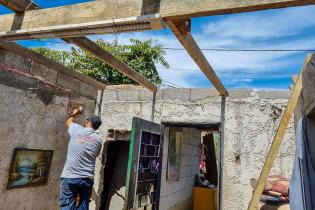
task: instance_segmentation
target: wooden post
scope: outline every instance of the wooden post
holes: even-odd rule
[[[277,131],[270,149],[263,167],[256,187],[252,198],[249,205],[248,210],[258,210],[258,204],[266,182],[272,167],[275,159],[278,152],[284,135],[286,130],[299,98],[302,88],[302,75],[306,65],[311,60],[311,55],[308,56],[305,61],[302,69],[298,77],[293,89],[291,97],[288,102],[286,109],[282,117]]]

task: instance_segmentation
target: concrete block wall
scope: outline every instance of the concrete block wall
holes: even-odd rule
[[[222,173],[223,177],[222,196],[223,201],[222,206],[222,210],[242,210],[246,209],[251,197],[252,190],[250,186],[250,179],[258,177],[280,119],[277,113],[283,113],[290,95],[290,91],[267,91],[245,90],[229,90],[230,95],[226,101],[224,136],[223,166]],[[165,121],[190,122],[212,122],[216,123],[220,122],[221,99],[215,89],[162,89],[157,92],[156,97],[154,121],[158,123]],[[103,102],[101,108],[101,113],[104,123],[100,131],[106,141],[107,129],[126,130],[131,130],[132,117],[136,116],[144,119],[151,120],[153,94],[147,90],[137,87],[122,88],[119,86],[109,86],[104,92]],[[272,173],[290,177],[295,153],[294,134],[294,127],[292,121],[289,126],[285,135],[280,151],[273,168]],[[98,179],[101,180],[101,164],[99,161],[96,167],[98,171]],[[95,187],[101,191],[101,184],[96,180]],[[128,95],[128,100],[121,96]],[[96,206],[98,193],[95,199]]]
[[[85,104],[85,115],[94,114],[97,90],[90,86],[63,74],[54,69],[52,69],[7,51],[0,50],[0,64],[5,65],[6,68],[0,68],[0,131],[1,135],[0,154],[0,209],[31,210],[55,210],[59,209],[59,197],[60,175],[66,159],[68,141],[69,137],[65,123],[70,97],[69,92],[71,92],[72,98]],[[17,147],[36,149],[47,149],[54,150],[52,162],[47,185],[34,187],[6,190],[9,169],[13,151]],[[11,67],[17,72],[13,72]],[[27,72],[27,76],[22,74]],[[59,88],[52,86],[57,85]]]
[[[163,156],[162,173],[161,180],[160,205],[160,209],[184,210],[188,210],[192,209],[192,194],[194,183],[194,176],[199,173],[199,145],[201,141],[201,131],[193,128],[183,128],[183,135],[181,151],[181,158],[180,177],[179,181],[167,181],[166,175],[167,171],[168,146],[169,144],[169,128],[166,128],[165,130],[163,150]]]

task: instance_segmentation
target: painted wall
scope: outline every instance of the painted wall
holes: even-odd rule
[[[0,142],[0,209],[13,210],[55,210],[59,209],[59,197],[60,175],[65,162],[69,137],[65,123],[70,96],[69,91],[71,92],[72,98],[85,104],[86,108],[84,112],[88,115],[95,112],[95,99],[97,92],[94,88],[87,85],[56,71],[9,52],[0,50],[0,94]],[[47,185],[34,187],[6,190],[9,169],[13,151],[17,147],[36,149],[47,149],[54,150],[49,177]]]
[[[246,209],[252,194],[252,190],[250,186],[250,178],[258,178],[274,133],[277,128],[281,114],[284,110],[290,94],[290,91],[266,91],[244,90],[230,90],[230,95],[226,101],[224,136],[223,166],[222,173],[223,177],[222,196],[224,210],[242,210]],[[198,122],[220,122],[221,100],[216,91],[212,89],[163,89],[158,91],[156,97],[154,121],[159,123],[163,121]],[[101,108],[101,115],[104,122],[100,131],[104,139],[107,139],[107,129],[126,130],[131,130],[131,125],[132,117],[137,116],[144,119],[151,120],[153,93],[137,87],[115,86],[110,86],[104,91],[103,102]],[[286,134],[278,156],[273,167],[272,173],[282,175],[289,177],[292,169],[295,149],[293,123],[291,122]],[[102,173],[100,161],[96,165],[95,190],[96,194],[90,206],[96,209],[99,202],[99,196],[102,189]],[[166,209],[174,205],[171,201],[166,201]],[[191,184],[187,181],[183,181],[182,184]]]

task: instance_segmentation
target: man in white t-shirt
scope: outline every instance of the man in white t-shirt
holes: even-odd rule
[[[61,182],[60,205],[61,210],[89,210],[89,201],[94,181],[93,181],[96,159],[100,152],[102,147],[102,140],[100,136],[96,131],[102,123],[101,119],[97,116],[94,115],[86,119],[84,126],[74,123],[75,117],[81,114],[81,113],[77,108],[68,118],[66,122],[70,136],[70,140],[68,148],[67,158],[61,176]],[[78,194],[80,197],[80,201],[78,206],[76,206],[76,198]]]

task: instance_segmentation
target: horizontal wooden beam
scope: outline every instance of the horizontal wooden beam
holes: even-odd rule
[[[0,4],[1,4],[15,12],[20,13],[22,13],[27,10],[33,10],[41,8],[37,5],[37,4],[30,0],[0,0]]]
[[[153,92],[157,92],[157,87],[144,77],[124,63],[103,49],[94,42],[85,37],[74,37],[72,38],[65,38],[64,40],[68,42],[72,43],[83,49],[87,51],[97,58],[119,71],[119,72],[132,79],[141,85],[147,88]]]
[[[80,47],[81,47],[104,62],[116,69],[120,72],[141,84],[142,85],[148,88],[152,91],[155,92],[157,91],[157,87],[156,87],[146,79],[143,77],[138,73],[122,62],[120,61],[109,53],[107,52],[92,41],[87,38],[83,37],[81,38],[65,38],[63,39],[64,41],[72,43]],[[20,5],[23,1],[26,4],[29,0],[20,0]],[[29,5],[24,7],[24,10],[26,10],[28,6],[32,5],[30,3]],[[40,8],[38,5],[36,9]]]
[[[0,48],[2,48],[20,55],[20,56],[31,59],[33,61],[44,65],[55,70],[63,73],[69,76],[77,79],[94,87],[98,89],[105,89],[106,85],[105,84],[98,81],[87,76],[81,74],[59,63],[49,59],[39,54],[34,51],[21,46],[17,44],[12,42],[8,42],[1,40],[0,41]]]
[[[190,24],[191,24],[190,20],[181,20],[179,21],[168,21],[167,23],[169,27],[175,35],[179,41],[186,50],[191,57],[199,67],[201,70],[211,82],[216,89],[217,89],[221,96],[228,96],[228,92],[216,74],[197,44],[192,36],[190,32]]]
[[[22,18],[18,17],[14,14],[0,15],[0,37],[3,39],[32,39],[37,38],[60,37],[80,36],[92,34],[99,34],[120,32],[134,30],[138,27],[141,30],[147,30],[157,28],[161,28],[163,25],[158,17],[151,15],[156,14],[165,20],[188,18],[204,16],[227,14],[268,9],[315,4],[315,0],[253,0],[249,1],[231,0],[168,0],[161,0],[154,5],[145,3],[147,1],[139,0],[106,0],[106,4],[104,1],[96,1],[70,5],[61,7],[52,8],[29,11],[25,12]]]

